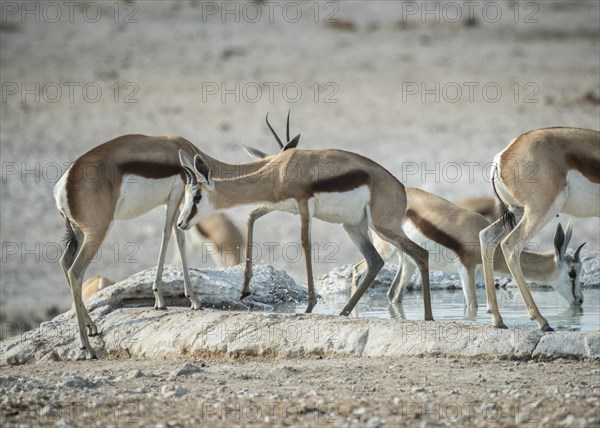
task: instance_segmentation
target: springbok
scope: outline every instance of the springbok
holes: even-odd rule
[[[480,214],[485,217],[491,222],[496,221],[500,216],[500,212],[499,207],[496,201],[493,197],[476,197],[472,198],[468,198],[459,200],[454,203],[460,207]]]
[[[244,238],[240,231],[230,219],[224,213],[219,213],[198,222],[188,233],[191,235],[186,238],[186,255],[201,253],[203,257],[209,254],[215,266],[219,267],[234,266],[241,263],[245,242]],[[181,260],[176,254],[173,258],[173,264],[179,264]],[[211,243],[213,247],[210,252],[207,243]]]
[[[199,153],[192,158],[184,151],[180,151],[180,159],[187,177],[183,207],[176,226],[186,231],[200,219],[220,210],[235,206],[260,203],[266,207],[264,212],[275,210],[299,214],[301,218],[301,243],[306,265],[308,293],[307,313],[311,312],[316,302],[312,270],[310,229],[312,217],[342,225],[366,260],[367,270],[358,288],[340,314],[348,315],[384,264],[372,243],[369,233],[369,226],[381,237],[412,257],[419,268],[423,282],[424,312],[426,320],[432,320],[429,287],[428,252],[409,239],[402,229],[402,219],[406,210],[406,196],[403,184],[385,169],[373,161],[360,155],[340,150],[305,150],[296,149],[284,151],[268,160],[264,167],[252,173],[232,179],[213,179],[211,166]],[[252,242],[252,235],[249,231],[247,244]],[[289,143],[298,143],[300,134]],[[245,278],[250,278],[250,273],[246,271]],[[252,258],[247,254],[247,260]],[[247,262],[246,267],[252,266]]]
[[[89,343],[88,335],[93,336],[98,335],[98,330],[82,301],[82,282],[86,270],[102,243],[114,220],[135,218],[161,205],[166,205],[166,215],[153,290],[156,309],[166,309],[161,288],[161,278],[167,246],[184,192],[183,173],[179,159],[179,151],[193,156],[201,153],[216,177],[234,177],[257,171],[269,162],[270,158],[243,164],[227,164],[214,159],[203,153],[190,142],[180,137],[154,137],[139,135],[126,135],[97,146],[75,160],[54,186],[53,192],[58,210],[65,219],[67,233],[65,238],[66,248],[60,259],[60,263],[73,296],[82,347],[90,358],[96,358],[95,352]],[[184,232],[176,228],[175,233],[182,260],[185,296],[190,299],[192,309],[200,309],[200,304],[190,284],[184,247],[185,241]]]
[[[429,264],[431,269],[447,272],[458,272],[460,278],[468,315],[474,315],[478,306],[476,296],[476,270],[482,264],[479,240],[479,233],[490,225],[489,221],[478,213],[459,207],[451,202],[425,191],[413,188],[406,188],[408,206],[403,225],[406,233],[411,239],[430,251]],[[583,298],[579,281],[580,262],[579,257],[580,246],[573,257],[566,254],[572,231],[570,221],[566,229],[566,239],[559,222],[555,238],[555,251],[540,253],[525,251],[521,252],[521,261],[525,277],[531,281],[551,286],[566,300],[571,304],[578,305]],[[398,271],[388,291],[388,298],[395,303],[400,302],[404,291],[415,270],[415,264],[400,252],[398,259]],[[399,251],[376,236],[373,236],[374,246],[387,262]],[[495,271],[507,275],[511,274],[498,247],[494,257]],[[352,267],[352,289],[355,289],[357,280],[365,269],[363,260]],[[571,286],[573,279],[569,277],[570,272],[575,272],[575,287]]]
[[[499,311],[494,284],[494,253],[500,243],[509,270],[519,289],[531,319],[536,321],[541,331],[553,331],[546,319],[541,315],[527,287],[520,262],[524,244],[554,217],[561,213],[582,217],[600,216],[600,131],[577,128],[557,127],[529,131],[516,138],[502,151],[495,156],[491,176],[493,189],[501,204],[502,218],[481,231],[480,238],[488,307],[492,313],[493,325],[499,328],[506,328]],[[576,270],[569,273],[574,291],[577,286]],[[555,236],[555,247],[563,239],[568,243],[568,237]],[[564,257],[558,260],[558,264],[570,262]],[[578,267],[581,263],[573,261]],[[578,247],[577,254],[583,244]]]

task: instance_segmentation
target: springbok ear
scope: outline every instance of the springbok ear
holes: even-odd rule
[[[252,157],[256,159],[263,159],[269,156],[265,153],[259,150],[252,147],[247,146],[240,144],[239,144],[246,152],[250,157]]]
[[[209,166],[206,162],[200,155],[196,154],[194,158],[194,170],[198,176],[199,181],[207,186],[211,191],[214,187],[214,184],[210,170]]]
[[[295,137],[284,146],[281,151],[283,152],[289,149],[291,149],[296,148],[299,142],[301,135],[302,134],[299,134]]]
[[[556,264],[559,268],[562,263],[564,256],[563,248],[564,248],[565,237],[562,226],[559,222],[554,235],[555,259]]]
[[[194,164],[193,160],[187,153],[182,150],[179,150],[179,157],[181,165],[190,169],[193,170],[193,164]]]
[[[580,258],[580,252],[582,248],[586,243],[585,241],[584,243],[579,246],[576,250],[574,254],[574,261],[575,263],[579,263],[581,261]]]
[[[563,250],[563,254],[565,254],[569,244],[571,240],[573,228],[572,227],[572,217],[570,217],[568,221],[567,225],[565,229],[565,240],[563,245],[564,249]]]

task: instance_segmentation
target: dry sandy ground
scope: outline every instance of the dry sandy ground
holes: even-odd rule
[[[493,361],[411,357],[398,359],[385,358],[371,359],[235,360],[210,359],[191,361],[96,361],[61,363],[4,368],[0,377],[2,425],[110,426],[283,426],[395,427],[400,426],[541,426],[545,427],[568,426],[592,427],[600,425],[600,370],[595,362],[557,360],[548,362]]]

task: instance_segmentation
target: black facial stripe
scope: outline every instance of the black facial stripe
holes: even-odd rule
[[[193,198],[193,202],[194,204],[198,204],[200,201],[202,197],[202,194],[200,190],[197,190],[194,195]]]

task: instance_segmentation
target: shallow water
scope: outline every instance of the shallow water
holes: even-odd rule
[[[580,331],[589,331],[600,330],[600,289],[584,289],[584,303],[582,307],[571,307],[551,289],[533,289],[532,295],[541,313],[555,330]],[[402,304],[390,304],[384,291],[375,290],[365,295],[358,304],[359,317],[390,318],[398,318],[410,320],[423,320],[423,299],[420,291],[409,291],[405,293]],[[479,308],[474,316],[467,316],[463,307],[464,298],[461,290],[432,290],[432,310],[435,321],[453,321],[488,324],[491,322],[491,316],[486,313],[484,288],[477,288]],[[529,320],[527,312],[517,288],[497,289],[500,312],[506,325],[510,327],[538,329],[536,323]],[[314,308],[313,313],[339,314],[349,296],[337,296],[333,298],[322,298]],[[295,307],[296,312],[303,312],[306,307],[302,304]]]

